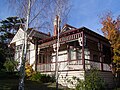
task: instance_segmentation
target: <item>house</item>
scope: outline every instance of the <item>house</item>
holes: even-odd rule
[[[60,40],[58,59],[58,65],[59,69],[58,71],[59,75],[58,82],[63,85],[66,85],[70,87],[66,81],[65,83],[66,76],[68,77],[66,78],[71,78],[74,76],[84,79],[84,75],[89,72],[86,71],[90,69],[93,67],[97,67],[96,68],[101,71],[101,75],[109,85],[111,87],[115,86],[111,83],[115,81],[113,81],[113,76],[109,64],[110,66],[111,61],[111,57],[110,44],[108,40],[102,36],[92,31],[85,27],[82,27],[77,29],[68,25],[64,25],[63,29],[60,34]],[[38,48],[39,46],[38,56],[37,71],[40,71],[41,73],[50,74],[54,74],[56,69],[55,67],[56,59],[56,51],[55,51],[57,39],[56,35],[53,36],[44,40],[39,40],[39,43]]]
[[[27,58],[26,62],[27,61],[31,64],[29,65],[36,63],[35,60],[36,60],[37,46],[37,39],[40,40],[44,38],[45,40],[45,38],[49,38],[50,36],[44,33],[38,31],[31,28],[31,30],[30,28],[27,32],[28,37],[27,50],[26,60]],[[22,59],[22,50],[23,46],[22,48],[24,41],[24,36],[25,38],[24,33],[25,33],[23,29],[24,28],[19,28],[18,32],[16,34],[10,43],[11,45],[12,46],[13,46],[15,51],[14,56],[14,60],[18,61],[18,63],[19,63],[17,68],[18,68],[19,71],[21,65]],[[35,64],[33,68],[35,71]]]
[[[58,72],[59,76],[58,79],[58,83],[64,86],[66,86],[73,87],[67,83],[68,82],[64,80],[67,78],[71,78],[74,76],[78,77],[81,79],[85,79],[85,77],[84,77],[86,73],[89,73],[89,71],[92,67],[96,67],[99,71],[100,69],[100,74],[108,84],[109,87],[113,87],[114,86],[113,82],[113,76],[110,68],[111,58],[110,44],[108,40],[104,37],[96,33],[85,27],[77,28],[74,27],[67,24],[62,28],[62,29],[59,34],[59,47],[58,58],[57,60],[59,69]],[[48,35],[34,30],[34,35],[32,32],[28,43],[29,45],[28,54],[27,52],[27,57],[31,65],[34,61],[35,63],[34,69],[44,74],[48,74],[52,75],[55,74],[56,68],[56,50],[57,36],[58,32],[57,31],[56,24],[54,24],[54,33],[51,37]],[[21,55],[21,51],[22,47],[21,48],[23,41],[24,38],[23,33],[24,33],[22,29],[19,29],[17,33],[11,42],[12,43],[14,43],[16,47],[15,59],[20,58]],[[21,59],[17,60],[21,62]],[[30,32],[31,31],[27,32],[30,33]]]

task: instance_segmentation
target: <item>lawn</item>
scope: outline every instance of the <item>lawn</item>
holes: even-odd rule
[[[26,80],[25,83],[25,90],[55,90],[55,84],[49,83],[42,83],[30,81]],[[1,79],[0,82],[0,90],[18,90],[18,86],[19,80],[17,79],[11,79],[5,78],[7,79]],[[59,87],[59,90],[64,90],[64,89]]]
[[[17,75],[17,78],[15,74],[10,75],[9,73],[1,72],[0,73],[0,90],[18,90],[19,82],[19,78]],[[25,81],[25,90],[56,90],[55,85],[55,83],[43,83],[34,81],[26,80]],[[59,85],[59,90],[72,90],[65,87]],[[120,88],[116,88],[118,89],[113,89],[116,90],[120,90]]]
[[[15,75],[7,75],[10,73],[5,74],[7,73],[1,73],[0,71],[0,90],[18,90],[19,80],[19,78],[14,76]],[[55,83],[43,83],[27,80],[25,80],[25,90],[55,90],[56,88],[55,87]],[[66,88],[59,85],[59,90],[69,90],[67,89]]]

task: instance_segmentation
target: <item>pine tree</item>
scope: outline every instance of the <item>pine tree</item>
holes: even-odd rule
[[[0,21],[0,69],[3,68],[3,65],[5,61],[9,58],[9,60],[12,56],[13,58],[13,48],[9,47],[8,46],[8,45],[18,30],[21,24],[24,23],[25,20],[23,19],[18,18],[20,17],[9,17],[4,20]]]

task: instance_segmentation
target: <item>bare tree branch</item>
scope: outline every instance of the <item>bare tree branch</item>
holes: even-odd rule
[[[71,0],[31,0],[31,4],[30,17],[29,23],[30,27],[35,27],[40,30],[43,31],[49,31],[53,30],[53,21],[56,15],[59,15],[61,19],[62,23],[61,25],[65,24],[67,21],[68,16],[71,8],[70,1]],[[28,0],[8,0],[11,2],[9,2],[12,7],[14,7],[14,10],[16,10],[16,13],[18,16],[24,18],[22,17],[26,18],[25,15],[26,17],[27,10]],[[42,27],[47,27],[43,29]]]

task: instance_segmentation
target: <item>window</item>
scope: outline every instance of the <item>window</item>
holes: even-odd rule
[[[19,49],[22,50],[22,45],[21,46],[20,44]]]
[[[50,63],[51,57],[51,55],[45,54],[39,54],[39,58],[38,63]]]
[[[26,58],[26,60],[30,61],[30,51],[27,51]]]
[[[21,51],[22,49],[23,44],[18,45],[16,47],[16,51]],[[27,48],[29,51],[30,48],[30,44],[27,44]]]
[[[93,57],[93,61],[99,61],[98,55],[94,54]]]
[[[69,61],[70,59],[69,65],[76,65],[81,64],[81,61],[80,61],[82,57],[81,56],[81,50],[78,49],[80,48],[70,48],[69,51]],[[74,62],[74,60],[75,60],[75,61]]]
[[[84,49],[85,60],[86,59],[88,59],[89,61],[90,57],[90,51],[88,49]]]
[[[71,49],[69,49],[70,60],[76,60],[76,49],[75,51],[72,47]]]
[[[100,51],[101,48],[100,43],[99,41],[98,43],[98,50]]]
[[[16,46],[16,51],[19,51],[19,46],[20,45]]]
[[[39,62],[37,63],[45,63],[45,55],[41,54],[39,54]]]
[[[27,44],[27,48],[29,51],[30,47],[30,44]]]
[[[103,51],[103,62],[106,63],[110,64],[111,62],[111,52],[110,47],[103,45],[102,49]]]
[[[16,51],[18,51],[22,50],[22,44],[16,46]]]
[[[82,59],[82,49],[77,49],[77,59],[80,60]]]
[[[21,53],[19,51],[15,53],[15,57],[14,57],[16,61],[20,62],[21,57]]]
[[[82,58],[82,49],[80,48],[73,48],[75,49],[70,48],[69,51],[70,60],[81,60]],[[85,60],[86,59],[90,59],[90,51],[88,49],[84,49]]]

